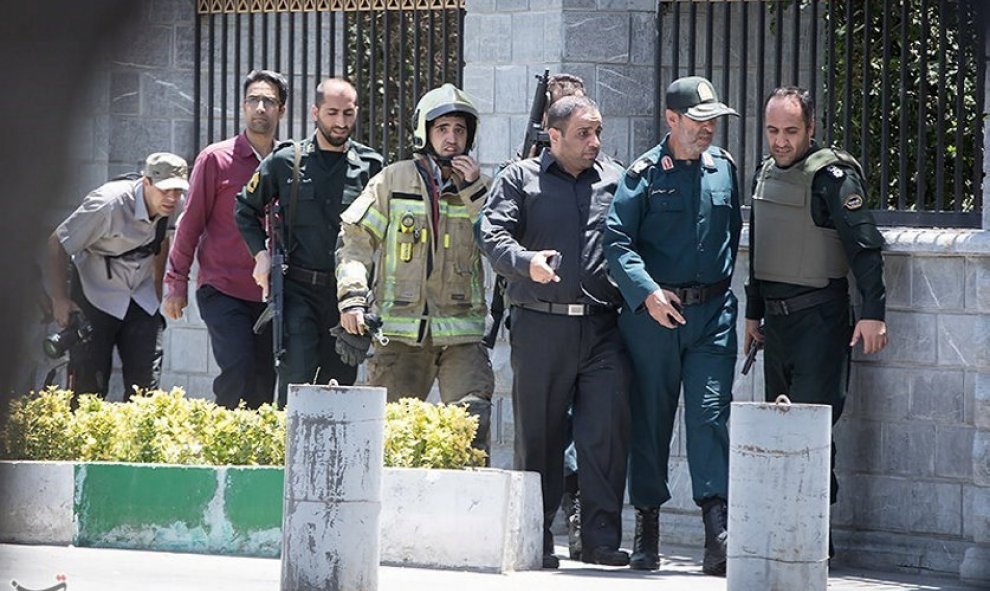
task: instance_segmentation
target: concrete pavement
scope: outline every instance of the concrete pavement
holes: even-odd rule
[[[15,581],[27,590],[39,590],[55,585],[57,575],[65,575],[66,591],[278,591],[280,579],[280,562],[275,559],[51,546],[0,545],[0,588]],[[613,591],[620,588],[624,591],[725,591],[725,580],[701,575],[700,554],[694,548],[667,549],[661,569],[654,573],[642,573],[623,568],[593,567],[562,559],[560,570],[497,574],[391,567],[382,567],[379,572],[379,591],[511,591],[519,590],[558,591]],[[957,581],[912,575],[870,572],[839,567],[832,568],[828,591],[972,591],[977,588],[962,585]],[[566,556],[566,548],[558,538],[557,554]]]

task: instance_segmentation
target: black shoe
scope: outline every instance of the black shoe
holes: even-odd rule
[[[589,564],[597,564],[609,566],[625,566],[629,564],[629,554],[621,550],[611,548],[607,546],[599,546],[588,552],[582,553],[582,561]]]
[[[659,566],[659,507],[645,508],[636,507],[636,522],[633,553],[629,562],[631,568],[641,570],[657,570]]]
[[[544,554],[542,560],[542,569],[555,569],[559,568],[559,558],[553,554]]]
[[[703,572],[708,575],[725,577],[726,571],[727,527],[727,505],[725,500],[715,497],[703,502],[702,509],[705,531],[705,549],[703,563]]]
[[[577,492],[572,493],[565,492],[562,502],[566,522],[568,529],[568,543],[569,557],[573,560],[580,560],[582,555],[581,526],[580,494]]]

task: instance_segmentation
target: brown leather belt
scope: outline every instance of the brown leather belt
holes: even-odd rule
[[[298,283],[324,287],[332,284],[333,276],[331,273],[312,270],[301,267],[289,265],[286,277]]]
[[[676,287],[661,285],[663,289],[673,292],[681,300],[681,305],[686,306],[697,305],[702,304],[709,300],[722,295],[727,291],[731,284],[731,276],[713,284]]]

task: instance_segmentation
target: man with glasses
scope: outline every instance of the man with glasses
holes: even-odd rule
[[[169,258],[165,281],[167,293],[163,303],[163,313],[172,320],[179,319],[188,303],[188,282],[194,257],[199,262],[196,296],[200,314],[208,329],[214,357],[221,373],[213,381],[213,391],[217,404],[234,409],[242,400],[250,409],[272,401],[275,382],[271,324],[260,334],[253,334],[253,325],[265,308],[261,289],[252,278],[254,263],[235,224],[233,213],[235,198],[261,162],[275,147],[275,135],[287,101],[287,81],[281,74],[267,70],[253,70],[244,78],[242,111],[246,128],[236,136],[208,146],[198,155],[193,168],[185,210],[179,221]]]
[[[384,159],[380,154],[350,138],[358,113],[357,92],[349,82],[334,77],[318,84],[310,114],[317,128],[311,137],[301,141],[281,143],[259,166],[236,201],[235,220],[255,262],[252,274],[263,293],[267,294],[272,260],[266,247],[268,233],[262,219],[267,207],[278,199],[282,218],[281,239],[286,251],[284,309],[285,357],[279,365],[278,405],[285,406],[288,384],[306,383],[327,384],[332,378],[342,385],[353,385],[357,375],[357,367],[344,363],[335,349],[337,340],[329,332],[339,322],[334,255],[343,211],[355,201],[370,179],[382,169]],[[294,177],[299,180],[293,192]]]

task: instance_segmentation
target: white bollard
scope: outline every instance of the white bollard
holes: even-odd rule
[[[730,437],[727,572],[727,591],[826,591],[828,575],[828,545],[831,436],[831,407],[826,405],[791,404],[783,397],[776,404],[746,402],[732,403],[730,415]]]
[[[379,519],[381,504],[384,414],[386,395],[385,388],[305,385],[289,385],[286,424],[286,447],[281,584],[281,591],[377,591],[380,558]]]

